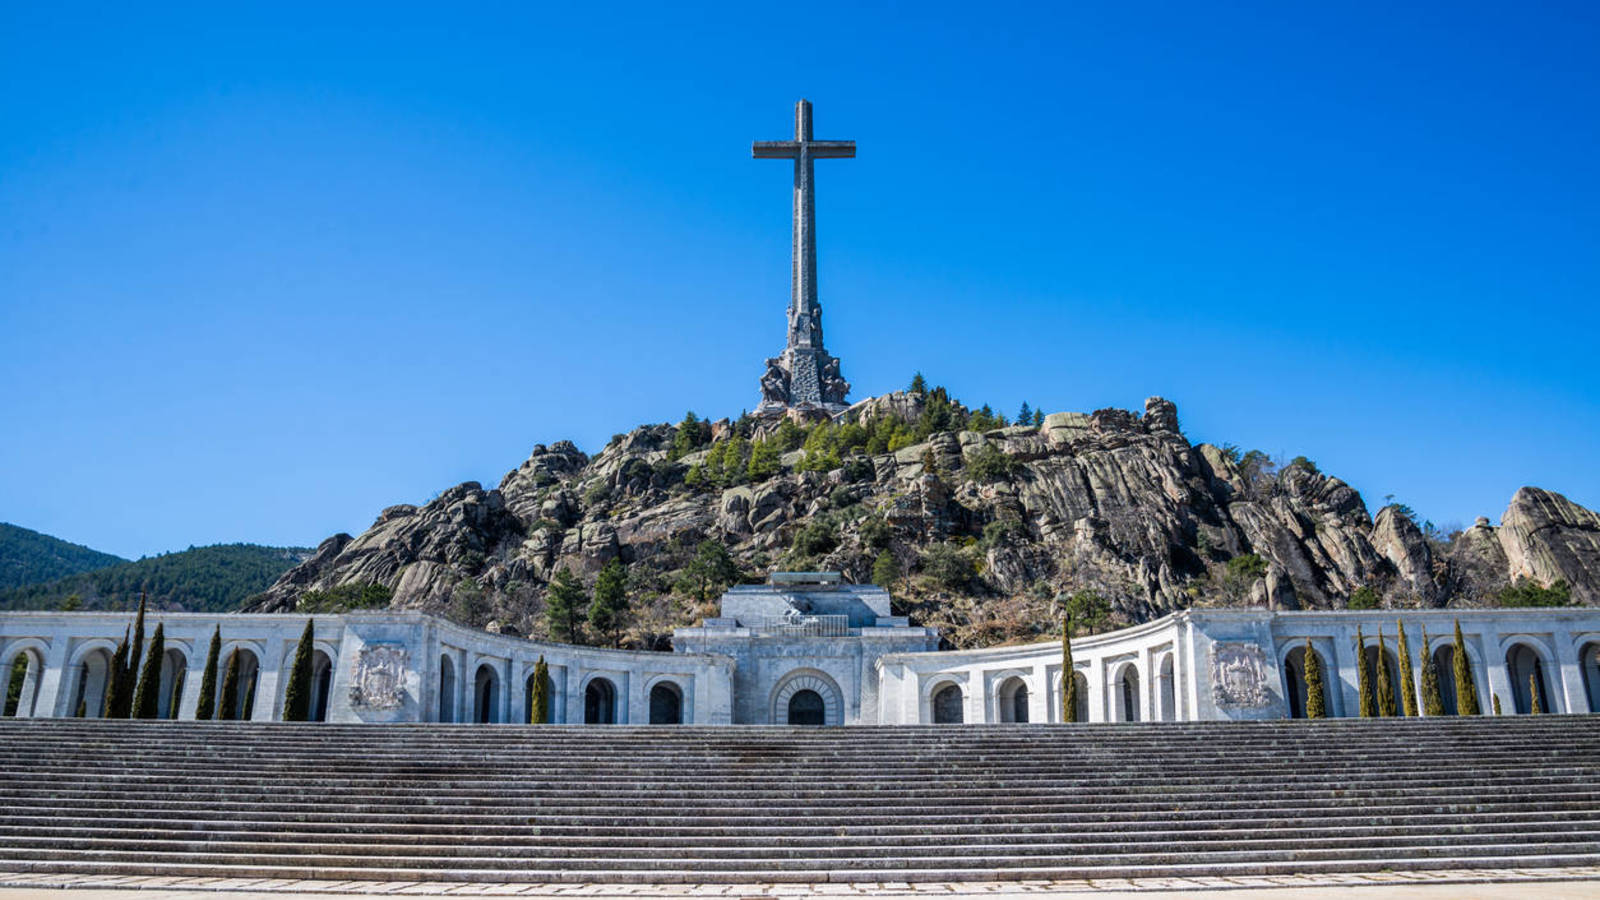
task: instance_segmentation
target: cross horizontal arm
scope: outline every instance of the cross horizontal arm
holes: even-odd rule
[[[801,142],[793,141],[758,141],[752,143],[752,158],[781,158],[790,159],[797,158],[800,153]],[[810,141],[804,143],[812,158],[853,158],[855,154],[855,141]]]

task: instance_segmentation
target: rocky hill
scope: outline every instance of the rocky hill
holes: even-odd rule
[[[663,647],[672,628],[703,616],[721,583],[780,567],[838,569],[857,581],[890,580],[903,610],[964,646],[1033,638],[1052,627],[1057,598],[1069,597],[1091,628],[1140,621],[1195,605],[1271,605],[1285,609],[1600,602],[1600,516],[1547,490],[1522,488],[1495,528],[1485,519],[1453,535],[1423,529],[1401,505],[1371,511],[1356,490],[1302,458],[1279,465],[1254,452],[1187,442],[1172,403],[1152,397],[1141,415],[1117,409],[1049,415],[1040,424],[970,430],[994,424],[934,390],[869,398],[831,421],[698,421],[642,427],[616,437],[593,458],[566,441],[539,447],[493,490],[465,482],[421,506],[390,506],[361,536],[336,535],[247,606],[259,610],[293,610],[305,592],[372,584],[392,589],[394,607],[434,610],[474,624],[544,635],[546,585],[563,566],[589,586],[608,561],[626,564],[629,601],[624,644]]]

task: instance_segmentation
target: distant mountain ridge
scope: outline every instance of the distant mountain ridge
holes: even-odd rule
[[[126,562],[123,558],[12,524],[0,523],[0,590],[49,581]]]
[[[152,609],[217,612],[236,610],[247,597],[264,589],[310,554],[310,549],[268,547],[250,544],[229,544],[198,547],[129,562],[112,557],[116,564],[41,583],[8,588],[0,592],[0,609],[116,609],[132,607],[144,591]]]

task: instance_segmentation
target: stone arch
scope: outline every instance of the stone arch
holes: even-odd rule
[[[1175,673],[1175,654],[1170,651],[1161,656],[1157,664],[1157,720],[1166,722],[1177,721],[1177,697]]]
[[[961,685],[954,681],[947,681],[933,691],[931,697],[932,720],[934,724],[962,724],[964,720],[965,695]]]
[[[1075,716],[1074,721],[1080,723],[1088,723],[1090,718],[1089,683],[1085,672],[1074,668],[1073,677],[1076,688],[1076,695],[1074,712]]]
[[[996,694],[999,721],[1007,723],[1029,723],[1029,704],[1030,696],[1026,680],[1021,675],[1011,675],[1000,681]]]
[[[473,708],[475,722],[479,724],[491,724],[500,722],[500,700],[501,692],[500,677],[493,663],[485,662],[479,665],[474,675]]]
[[[443,653],[440,658],[438,713],[437,718],[439,722],[455,722],[456,677],[454,661],[449,653]]]
[[[1529,714],[1532,710],[1532,681],[1537,683],[1541,709],[1545,713],[1558,712],[1558,703],[1551,690],[1547,661],[1537,643],[1526,639],[1513,639],[1506,643],[1506,668],[1514,711],[1518,714]]]
[[[1584,642],[1579,650],[1580,665],[1587,699],[1588,711],[1592,713],[1600,713],[1600,639]]]
[[[618,702],[619,694],[615,685],[609,677],[597,675],[589,678],[584,686],[584,724],[615,724],[618,720]]]
[[[187,676],[188,664],[187,655],[183,647],[169,644],[165,647],[160,673],[157,717],[163,719],[176,719],[180,710],[182,694]]]
[[[843,724],[844,704],[843,693],[831,677],[817,669],[805,668],[791,671],[782,678],[774,688],[769,705],[769,721],[775,724],[786,724],[790,722],[791,702],[798,693],[809,690],[822,701],[823,708],[822,725],[835,726]]]
[[[32,717],[42,712],[36,708],[47,645],[39,639],[23,639],[11,643],[5,650],[0,671],[3,675],[4,694],[0,696],[6,698],[5,707],[0,713],[7,717]],[[14,702],[10,700],[10,688],[19,668],[21,672],[17,695]]]
[[[308,721],[325,722],[328,717],[334,666],[332,655],[320,647],[313,650],[312,656],[311,699]]]
[[[1140,696],[1141,680],[1137,664],[1132,661],[1124,663],[1116,669],[1111,682],[1111,704],[1114,713],[1113,720],[1119,722],[1140,722]]]
[[[72,674],[72,688],[65,714],[72,717],[97,718],[102,717],[106,691],[109,686],[110,667],[116,644],[109,639],[93,639],[78,647],[73,653],[68,669]]]
[[[1284,683],[1284,695],[1287,701],[1291,718],[1307,718],[1306,646],[1304,640],[1290,645],[1283,657],[1282,668]],[[1328,667],[1321,653],[1312,648],[1311,653],[1317,660],[1323,679],[1325,704],[1327,704]],[[1325,706],[1326,713],[1332,714],[1331,703]]]
[[[684,693],[682,688],[675,680],[662,678],[650,685],[647,693],[649,705],[649,725],[676,725],[684,723]]]
[[[221,719],[222,699],[220,695],[231,654],[237,653],[239,661],[235,698],[238,720],[252,719],[254,702],[260,669],[260,650],[253,645],[242,641],[223,646],[219,659],[217,717]]]

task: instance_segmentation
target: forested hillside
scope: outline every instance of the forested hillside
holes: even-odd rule
[[[0,590],[48,581],[125,562],[122,558],[11,524],[0,523]]]
[[[119,564],[50,581],[0,591],[0,609],[121,609],[135,605],[142,590],[153,609],[193,611],[230,611],[238,608],[245,598],[270,586],[278,577],[305,559],[310,551],[300,548],[278,548],[247,544],[229,544],[195,548]]]

